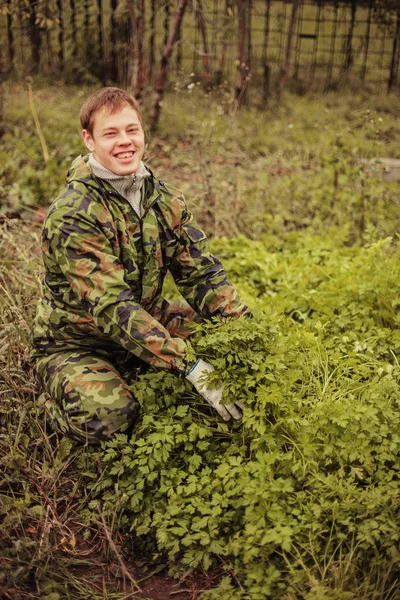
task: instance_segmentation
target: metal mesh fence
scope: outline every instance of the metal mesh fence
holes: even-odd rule
[[[3,78],[10,76],[21,78],[36,73],[73,82],[88,80],[93,76],[104,82],[114,81],[125,86],[129,85],[135,57],[133,12],[138,15],[139,0],[40,0],[28,3],[23,0],[4,0],[0,5],[0,72]],[[381,89],[397,87],[400,47],[400,12],[386,13],[385,20],[378,18],[374,0],[361,3],[355,1],[331,2],[304,0],[298,9],[291,47],[288,81],[305,91],[313,86],[339,86],[348,81]],[[175,48],[171,68],[173,76],[188,76],[193,72],[201,81],[207,69],[214,85],[224,81],[229,85],[234,85],[238,68],[238,19],[237,2],[233,0],[191,0],[184,19],[179,41]],[[251,79],[251,86],[275,86],[285,60],[292,3],[274,0],[252,0],[246,3],[246,60]],[[151,83],[154,79],[176,9],[176,2],[171,0],[145,0],[144,5],[144,36],[147,83]],[[129,1],[135,9],[130,10]]]

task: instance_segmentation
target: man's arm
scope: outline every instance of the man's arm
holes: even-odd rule
[[[228,278],[219,260],[209,251],[207,238],[195,221],[192,214],[186,209],[183,214],[182,225],[179,231],[179,244],[170,268],[172,274],[179,290],[194,310],[204,318],[209,318],[213,316],[232,317],[236,318],[248,312],[248,308],[243,302]]]

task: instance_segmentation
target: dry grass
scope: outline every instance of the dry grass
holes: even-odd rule
[[[54,600],[72,598],[130,598],[137,589],[127,576],[128,570],[116,579],[114,573],[121,570],[121,557],[114,542],[115,553],[109,553],[109,532],[105,530],[105,523],[97,529],[85,526],[79,515],[79,509],[88,499],[84,481],[95,475],[97,467],[95,453],[86,448],[73,446],[66,438],[60,441],[55,434],[47,431],[42,395],[33,375],[28,352],[28,336],[40,287],[41,268],[40,251],[40,223],[33,221],[7,220],[1,225],[0,238],[0,470],[0,597],[7,599],[31,600],[44,597]]]

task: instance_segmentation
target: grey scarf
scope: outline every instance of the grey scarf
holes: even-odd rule
[[[111,184],[118,193],[126,199],[138,215],[142,215],[142,196],[141,191],[143,187],[143,182],[145,178],[150,176],[150,172],[146,169],[145,165],[141,161],[136,174],[124,176],[114,173],[98,162],[92,153],[89,156],[89,163],[95,176]]]

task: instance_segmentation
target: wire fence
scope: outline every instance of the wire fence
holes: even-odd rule
[[[170,69],[170,79],[194,74],[200,81],[207,75],[209,85],[234,85],[240,65],[244,60],[250,87],[262,86],[267,93],[276,88],[286,60],[289,84],[302,91],[318,86],[339,87],[347,82],[391,90],[397,88],[400,53],[400,11],[387,12],[384,21],[377,13],[374,0],[364,2],[303,0],[299,5],[290,42],[290,22],[295,1],[251,0],[245,1],[245,42],[244,59],[238,48],[240,35],[239,0],[191,0],[183,22],[178,42],[175,47]],[[112,81],[125,86],[130,86],[135,65],[137,20],[143,18],[144,65],[147,85],[153,84],[165,44],[171,29],[177,2],[169,0],[43,0],[27,3],[16,0],[4,0],[0,5],[0,74],[3,79],[11,76],[18,79],[37,74],[76,83],[96,78],[107,84]]]

